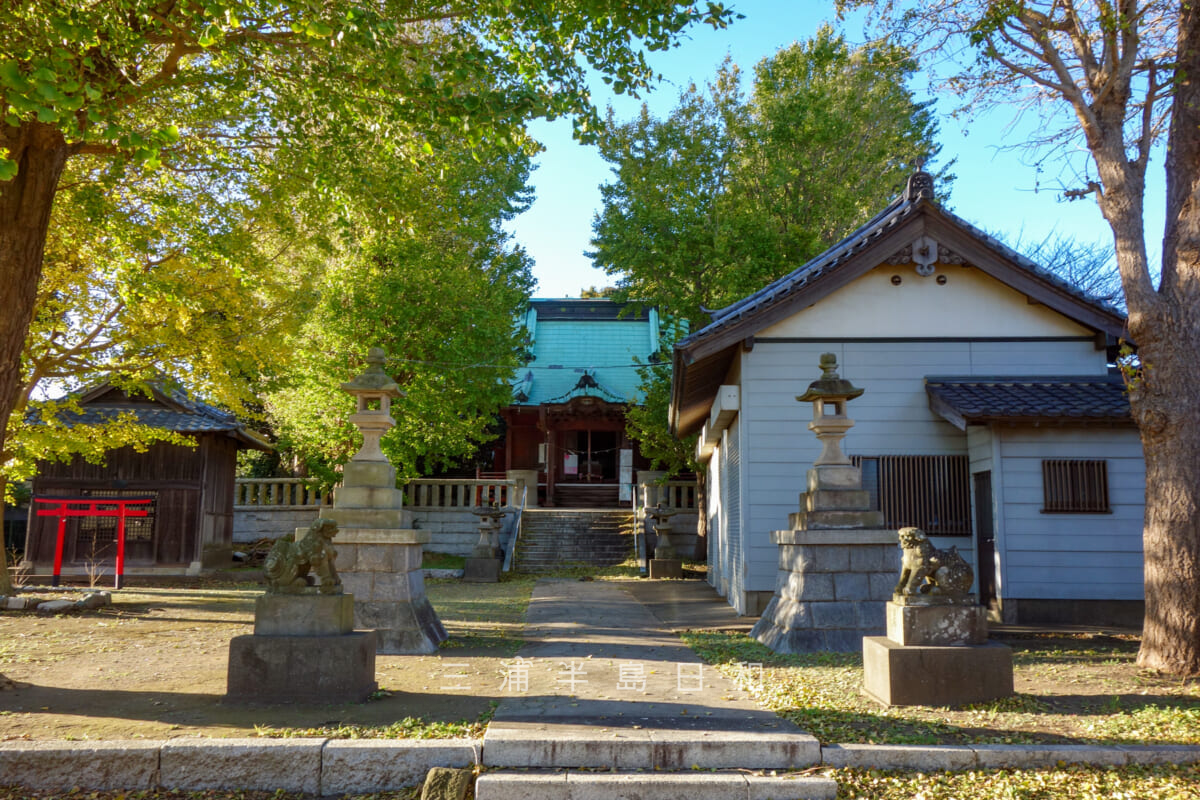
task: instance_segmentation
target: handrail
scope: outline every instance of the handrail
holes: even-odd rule
[[[632,498],[632,510],[634,518],[634,537],[635,560],[639,562],[639,574],[644,575],[648,573],[648,543],[645,530],[645,505],[642,497],[643,493],[638,491],[639,486],[635,485]]]
[[[507,551],[506,551],[501,571],[510,572],[520,535],[522,518],[527,499],[528,485],[522,486],[520,503],[515,514],[513,532]]]

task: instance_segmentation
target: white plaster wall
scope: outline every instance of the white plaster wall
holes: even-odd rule
[[[934,276],[920,277],[911,265],[901,266],[881,265],[810,307],[757,333],[758,337],[812,337],[817,329],[831,338],[929,336],[979,337],[1014,336],[1091,336],[1089,330],[1044,306],[1029,303],[1025,296],[973,267],[938,265]],[[937,284],[936,275],[943,275],[948,279],[944,285]],[[890,282],[895,274],[902,278],[899,287]]]

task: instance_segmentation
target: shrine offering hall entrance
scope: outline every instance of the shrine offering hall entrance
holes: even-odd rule
[[[562,479],[564,483],[618,483],[620,437],[616,431],[587,429],[564,431],[562,435],[561,455],[562,463]]]
[[[538,470],[538,505],[551,507],[618,508],[631,506],[630,488],[636,471],[648,467],[625,433],[625,405],[584,395],[559,404],[543,404],[534,408],[511,407],[506,409],[505,468],[509,470]]]

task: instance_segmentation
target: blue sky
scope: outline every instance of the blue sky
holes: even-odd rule
[[[1093,200],[1061,201],[1059,175],[1069,156],[1063,153],[1037,171],[1031,153],[1006,147],[1026,141],[1035,124],[1032,120],[1013,121],[1015,111],[1004,107],[963,120],[950,118],[956,99],[932,94],[927,77],[919,76],[911,87],[919,99],[935,99],[942,150],[934,170],[954,158],[955,180],[948,205],[955,213],[991,231],[1034,243],[1055,232],[1090,241],[1112,238]],[[593,217],[600,208],[599,185],[612,177],[608,167],[595,148],[573,142],[568,120],[550,123],[538,122],[532,128],[533,135],[546,146],[533,177],[536,199],[531,209],[506,226],[534,259],[538,297],[572,297],[585,287],[611,285],[615,279],[594,268],[584,253],[588,248]],[[833,21],[832,3],[815,0],[744,0],[733,5],[745,17],[724,30],[694,29],[680,46],[668,52],[648,54],[651,65],[665,77],[657,89],[643,98],[655,115],[665,116],[675,104],[681,89],[693,81],[700,84],[710,79],[727,53],[746,71],[781,47],[810,37],[823,21]],[[612,96],[597,79],[593,99],[602,109],[611,103],[619,120],[633,118],[643,101]],[[1153,165],[1148,197],[1163,198],[1161,163]],[[842,29],[850,43],[860,43],[865,37],[861,23],[852,19]],[[1148,207],[1147,232],[1161,231],[1161,211],[1156,217]]]

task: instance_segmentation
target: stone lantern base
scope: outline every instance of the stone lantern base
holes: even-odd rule
[[[649,561],[649,570],[648,574],[651,579],[682,579],[683,575],[682,568],[682,559],[674,558],[670,559],[666,558],[654,558]]]
[[[422,570],[422,544],[429,542],[429,531],[408,529],[349,529],[340,531],[336,540],[340,575],[346,590],[355,593],[354,617],[357,627],[375,630],[378,636],[378,652],[385,654],[432,654],[448,635],[426,596]]]

